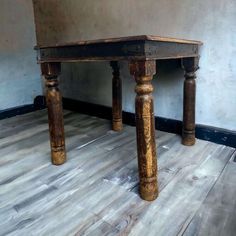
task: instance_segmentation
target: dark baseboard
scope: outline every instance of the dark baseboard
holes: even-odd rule
[[[15,107],[0,111],[0,120],[7,118],[13,117],[13,116],[25,114],[31,112],[42,109],[44,109],[46,106],[45,100],[43,96],[38,96],[34,99],[34,103],[33,104],[29,104],[21,106]]]
[[[232,147],[236,148],[236,131],[232,131],[215,127],[208,126],[202,125],[196,125],[196,137],[200,139],[205,140]]]
[[[219,144],[230,146],[236,148],[236,132],[214,127],[202,125],[196,125],[196,138],[213,142]],[[73,100],[74,99],[63,98],[63,104],[64,108],[70,110],[102,118],[112,120],[112,111],[111,107],[102,106],[102,105],[93,104],[85,102]],[[155,123],[156,129],[163,131],[177,134],[181,134],[182,130],[182,121],[164,118],[162,117],[155,117]],[[123,111],[123,123],[128,125],[135,126],[135,117],[134,113],[126,112]]]
[[[210,141],[212,142],[229,146],[236,148],[236,132],[214,127],[202,125],[196,125],[196,137],[199,139]],[[66,109],[106,119],[111,120],[112,118],[112,108],[104,106],[75,100],[66,98],[63,98],[63,107]],[[26,114],[27,113],[46,108],[45,96],[37,96],[34,100],[34,104],[30,104],[1,111],[0,112],[0,120],[18,115]],[[182,130],[182,121],[164,118],[162,117],[155,117],[155,128],[162,131],[178,134],[181,134]],[[135,126],[135,117],[134,113],[126,112],[123,111],[123,123],[128,125]]]

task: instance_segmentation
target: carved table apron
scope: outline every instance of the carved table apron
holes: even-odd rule
[[[62,104],[61,95],[58,86],[58,76],[60,73],[60,63],[65,62],[90,61],[109,61],[113,70],[112,89],[112,116],[113,114],[112,126],[113,130],[118,131],[122,130],[122,95],[118,61],[125,60],[129,62],[129,68],[131,75],[135,78],[136,84],[135,90],[136,94],[135,104],[136,122],[137,144],[139,174],[140,186],[139,191],[142,198],[149,201],[156,199],[158,195],[157,168],[156,148],[155,139],[155,130],[152,93],[153,87],[151,83],[153,76],[156,72],[156,60],[165,59],[173,59],[180,58],[185,72],[184,91],[183,114],[183,120],[182,143],[185,145],[193,145],[195,142],[195,95],[196,91],[195,80],[195,73],[198,68],[199,54],[199,46],[203,43],[196,41],[143,35],[137,36],[98,40],[82,41],[67,44],[45,45],[40,45],[36,46],[38,53],[38,61],[41,65],[42,74],[45,78],[47,107],[48,107],[48,116],[50,136],[52,163],[56,165],[64,164],[66,157]]]

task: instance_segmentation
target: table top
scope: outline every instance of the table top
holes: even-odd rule
[[[190,57],[199,57],[199,48],[202,44],[202,42],[193,40],[179,39],[166,37],[147,35],[141,35],[137,36],[101,39],[95,40],[79,41],[75,42],[50,45],[39,45],[34,48],[38,51],[38,63],[51,62],[65,62],[88,61],[97,61],[101,60],[105,61],[120,60],[149,60],[170,59]]]
[[[201,45],[204,44],[200,41],[192,40],[181,39],[168,37],[157,36],[151,35],[139,35],[137,36],[130,36],[126,37],[110,38],[103,39],[89,40],[84,40],[72,42],[65,43],[61,43],[48,45],[37,45],[36,48],[42,48],[59,47],[70,46],[85,45],[103,43],[113,43],[120,42],[139,41],[147,41],[166,42],[172,43],[187,44]]]

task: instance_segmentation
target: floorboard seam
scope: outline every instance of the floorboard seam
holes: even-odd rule
[[[107,132],[106,134],[96,138],[90,141],[75,148],[77,150],[79,150],[95,142],[96,141],[101,139],[109,135]]]
[[[236,150],[235,148],[234,153],[233,151],[231,158],[229,159],[233,161],[231,162],[236,162]]]

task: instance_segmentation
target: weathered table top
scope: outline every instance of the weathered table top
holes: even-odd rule
[[[139,35],[141,36],[136,36],[116,38],[93,40],[83,41],[79,41],[71,43],[48,45],[39,45],[35,47],[38,51],[38,63],[49,62],[62,62],[85,61],[108,60],[134,60],[165,59],[169,59],[191,57],[197,57],[198,55],[199,46],[203,43],[199,41],[154,36],[146,35]]]

